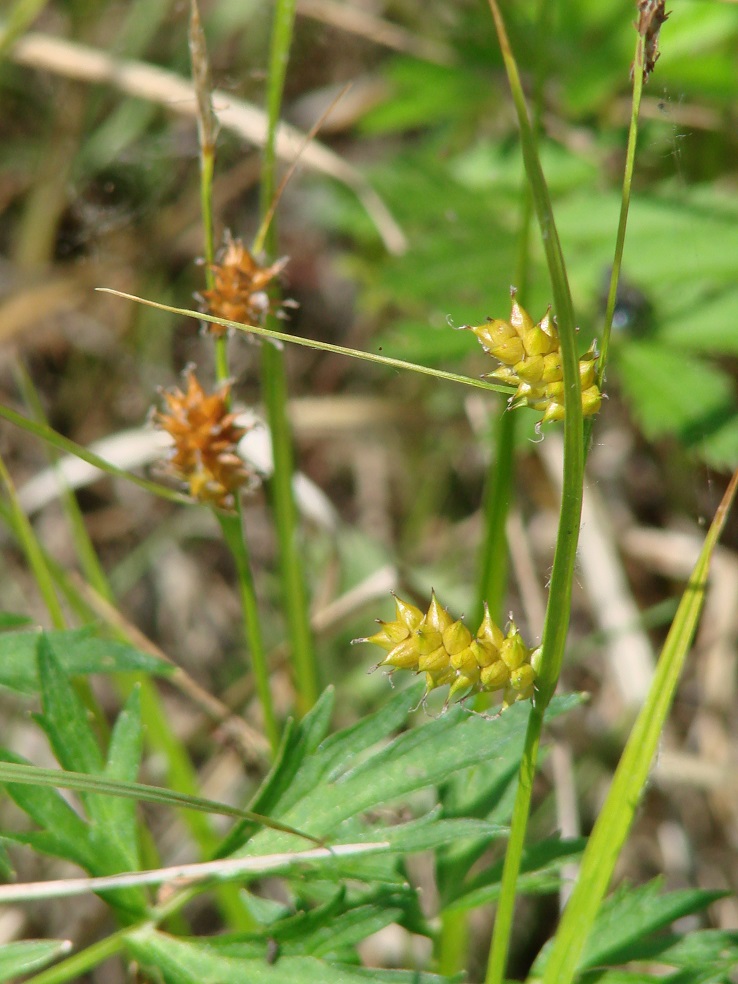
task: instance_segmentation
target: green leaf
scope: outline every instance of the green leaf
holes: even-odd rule
[[[243,958],[262,958],[267,940],[272,940],[278,945],[282,956],[310,955],[315,956],[333,956],[356,945],[369,936],[395,921],[402,915],[402,897],[388,891],[374,892],[372,898],[350,898],[342,888],[326,902],[308,910],[272,922],[259,933],[244,933],[220,935],[208,941],[208,945],[224,956]]]
[[[670,965],[677,967],[704,967],[710,965],[720,965],[728,962],[733,967],[738,966],[738,931],[698,930],[682,935],[656,940],[653,951],[655,957]]]
[[[301,722],[286,729],[275,763],[249,806],[259,813],[273,815],[283,813],[317,787],[319,783],[329,777],[334,769],[341,769],[372,745],[386,738],[406,720],[410,701],[419,699],[420,689],[394,694],[377,712],[362,719],[353,726],[327,738],[335,695],[332,687],[328,688]],[[256,828],[251,824],[237,825],[220,848],[217,856],[226,856],[244,844]]]
[[[154,494],[171,501],[183,504],[192,504],[192,500],[178,492],[130,473],[101,458],[86,448],[61,435],[44,423],[32,420],[4,405],[0,404],[0,416],[26,431],[43,440],[59,451],[69,453],[94,466],[104,473],[122,478]]]
[[[125,706],[118,716],[111,736],[104,776],[108,780],[136,781],[141,759],[143,739],[141,721],[140,687],[136,686],[131,692]],[[119,797],[108,796],[89,799],[91,812],[96,822],[104,832],[105,839],[112,839],[126,858],[132,871],[138,868],[140,863],[139,859],[135,800]],[[93,838],[97,832],[93,827]]]
[[[168,806],[173,806],[248,820],[253,823],[273,826],[277,830],[314,842],[316,839],[268,818],[215,801],[145,784],[107,780],[102,777],[53,769],[43,769],[26,763],[20,764],[0,764],[0,783],[38,787],[58,787],[82,792],[121,797]],[[10,763],[23,762],[19,757],[8,758]],[[13,753],[0,751],[0,759]]]
[[[480,77],[464,68],[443,66],[408,58],[395,58],[383,72],[393,89],[392,97],[366,113],[361,122],[361,129],[368,134],[394,133],[417,127],[426,127],[447,120],[456,121],[464,107],[478,102],[480,91]]]
[[[10,858],[1,840],[0,843],[0,877],[9,881],[15,877],[15,872]],[[1,832],[0,837],[2,837]]]
[[[601,909],[582,957],[580,967],[589,968],[604,964],[618,964],[647,956],[641,949],[641,942],[648,934],[668,926],[677,919],[703,910],[717,900],[725,896],[725,892],[694,889],[661,894],[661,881],[657,880],[641,887],[623,886]]]
[[[42,634],[38,638],[37,661],[43,708],[43,715],[37,718],[49,739],[57,759],[66,770],[94,774],[100,773],[103,768],[103,757],[89,722],[86,709],[72,687],[65,672],[56,658],[46,636]]]
[[[0,983],[17,981],[19,977],[39,970],[67,952],[72,948],[68,940],[27,940],[18,942],[6,943],[0,947]]]
[[[7,612],[0,612],[0,630],[5,630],[31,624],[32,620],[30,617],[19,614]]]
[[[630,829],[690,646],[702,607],[711,557],[724,525],[738,486],[738,471],[730,482],[706,537],[704,545],[682,598],[659,659],[649,693],[631,732],[606,799],[597,819],[583,858],[578,879],[563,915],[549,955],[543,978],[544,984],[570,984],[574,977],[614,870],[616,862]]]
[[[710,445],[713,440],[721,442],[714,448],[723,447],[720,464],[733,466],[738,460],[738,432],[734,388],[728,375],[716,367],[709,365],[687,352],[681,352],[655,341],[630,341],[627,345],[613,346],[613,355],[622,388],[632,403],[634,413],[644,434],[651,439],[674,433],[686,447],[698,447],[704,455],[710,456]]]
[[[43,846],[39,846],[44,852],[70,860],[87,870],[92,870],[95,858],[89,848],[88,825],[67,803],[56,790],[36,785],[14,783],[2,780],[7,792],[20,808],[43,830]],[[0,747],[0,762],[31,766],[25,759],[6,749]]]
[[[96,637],[91,627],[79,630],[39,632],[12,632],[0,634],[0,685],[24,694],[32,694],[39,690],[39,682],[35,655],[42,635],[67,676],[117,672],[141,672],[166,676],[173,672],[173,666],[158,658],[142,652],[126,644]]]
[[[282,984],[362,984],[406,981],[410,984],[438,984],[449,979],[420,972],[396,973],[392,971],[373,970],[368,972],[345,964],[334,964],[311,957],[277,957],[272,964],[267,961],[269,950],[265,945],[262,960],[240,959],[222,956],[205,942],[184,942],[146,926],[127,935],[126,944],[134,958],[146,968],[156,968],[163,976],[167,984]]]
[[[562,841],[557,837],[532,845],[523,852],[517,890],[521,894],[548,894],[558,891],[561,885],[560,869],[582,855],[586,843],[584,839]],[[464,884],[458,884],[454,893],[444,908],[444,912],[459,912],[473,909],[497,900],[499,894],[503,863],[501,859]]]
[[[488,770],[508,770],[511,759],[519,756],[529,710],[528,704],[518,703],[495,719],[486,719],[457,707],[417,728],[403,733],[366,755],[367,744],[376,742],[380,734],[386,739],[386,727],[404,704],[405,712],[417,701],[419,690],[415,688],[394,698],[390,712],[380,711],[359,727],[350,729],[318,748],[313,757],[319,761],[314,765],[309,758],[305,765],[314,781],[300,799],[283,812],[279,803],[276,815],[291,825],[298,817],[306,829],[321,837],[342,837],[341,825],[378,806],[403,799],[415,792],[445,782],[461,769],[484,761]],[[237,853],[263,853],[280,849],[283,842],[280,835],[262,832]],[[576,705],[580,701],[577,696],[558,699],[553,713],[560,713]],[[294,782],[303,785],[299,770]],[[332,766],[327,774],[323,766],[328,763]]]

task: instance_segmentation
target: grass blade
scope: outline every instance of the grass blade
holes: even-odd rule
[[[617,769],[605,803],[599,815],[583,858],[579,879],[563,915],[543,977],[543,984],[571,984],[590,930],[608,886],[618,857],[630,830],[637,807],[697,624],[704,599],[710,561],[738,487],[737,470],[724,495],[707,535],[702,551],[683,595],[660,657],[649,695],[636,721]]]

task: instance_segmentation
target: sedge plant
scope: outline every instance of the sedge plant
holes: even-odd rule
[[[1,460],[2,518],[25,553],[53,627],[38,634],[14,616],[0,615],[0,685],[41,702],[38,719],[60,768],[43,770],[9,749],[0,749],[0,783],[34,827],[2,830],[0,866],[11,871],[4,843],[29,847],[82,867],[88,877],[0,887],[0,902],[29,905],[39,899],[97,894],[115,929],[71,955],[65,940],[29,940],[0,946],[0,979],[49,984],[82,979],[115,955],[135,964],[144,980],[180,983],[262,980],[273,984],[441,983],[464,966],[467,914],[491,901],[496,904],[485,984],[504,984],[519,893],[552,891],[565,864],[581,857],[578,879],[553,938],[533,962],[528,981],[633,980],[616,966],[657,952],[666,963],[680,957],[650,936],[680,917],[700,912],[720,895],[702,891],[661,894],[653,884],[605,899],[618,856],[627,837],[699,618],[711,559],[736,490],[737,477],[728,485],[666,640],[649,694],[639,714],[588,842],[527,841],[544,723],[578,706],[579,695],[555,696],[567,645],[587,451],[606,389],[606,363],[625,237],[643,81],[656,67],[664,0],[639,0],[631,117],[620,219],[601,341],[581,353],[565,259],[513,48],[497,0],[488,0],[516,113],[528,187],[521,225],[521,257],[511,311],[467,327],[492,360],[483,379],[290,334],[272,321],[283,305],[275,290],[285,263],[276,250],[276,136],[295,17],[293,0],[277,0],[270,51],[260,229],[250,250],[232,236],[216,251],[213,205],[217,121],[210,100],[207,48],[197,5],[193,0],[189,43],[198,105],[204,272],[199,311],[108,291],[204,323],[214,344],[216,373],[210,386],[190,368],[181,387],[164,392],[154,421],[173,441],[166,469],[182,491],[128,474],[58,434],[42,418],[29,381],[24,381],[30,415],[2,406],[0,415],[59,452],[70,453],[176,503],[197,502],[214,511],[235,564],[247,646],[266,739],[250,764],[261,773],[247,805],[231,806],[197,794],[188,753],[167,727],[155,682],[170,680],[204,709],[209,702],[168,656],[147,645],[114,616],[115,597],[91,549],[73,499],[67,505],[87,586],[65,576],[37,538]],[[332,733],[335,691],[320,691],[292,486],[294,468],[283,357],[285,345],[298,345],[504,396],[494,481],[486,498],[486,538],[481,554],[480,613],[471,626],[453,615],[433,592],[419,604],[397,593],[393,618],[359,641],[380,646],[384,672],[421,674],[421,683],[388,696],[376,710]],[[244,335],[261,340],[261,371],[274,452],[273,507],[295,688],[294,717],[277,721],[241,499],[254,481],[238,449],[245,430],[234,408],[227,345]],[[525,411],[538,414],[538,430],[564,425],[563,489],[541,646],[500,613],[506,580],[502,539],[514,465],[513,419]],[[201,863],[162,865],[137,804],[230,818],[226,832],[200,827]],[[393,923],[436,941],[436,966],[369,970],[356,958],[359,944]],[[439,879],[447,883],[441,932],[424,911],[408,876],[407,855],[435,851]],[[535,215],[548,267],[552,307],[535,322],[524,301],[528,277],[528,223]],[[702,935],[692,965],[704,975],[677,979],[727,981],[738,956],[736,934]],[[145,728],[160,715],[159,742],[183,771],[168,790],[138,780]],[[138,674],[110,728],[86,679],[99,673]],[[223,921],[216,936],[196,932],[197,913],[213,893]],[[442,712],[407,728],[408,714],[448,687]],[[71,627],[67,608],[86,622],[102,613],[113,633]],[[387,810],[408,799],[419,804],[416,815],[387,822]],[[260,879],[277,875],[283,887],[281,901],[260,891]],[[438,789],[447,791],[437,807],[422,808]],[[59,788],[78,796],[73,810]],[[646,930],[635,921],[647,911]]]

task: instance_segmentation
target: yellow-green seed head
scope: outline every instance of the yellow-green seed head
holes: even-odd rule
[[[493,663],[481,669],[480,674],[480,679],[485,691],[494,691],[500,689],[508,684],[510,675],[509,670],[505,663],[500,658]]]
[[[419,626],[422,621],[424,616],[420,609],[413,605],[400,599],[397,595],[394,595],[396,610],[396,619],[405,625],[409,631],[413,631]]]
[[[450,688],[448,697],[449,701],[459,693],[464,694],[478,686],[479,682],[479,675],[478,672],[476,674],[468,675],[461,673],[457,675]]]
[[[514,623],[512,623],[505,639],[500,649],[500,657],[511,672],[518,669],[528,658],[529,653]]]
[[[485,612],[484,617],[477,631],[477,640],[482,643],[488,643],[498,651],[505,637],[504,634],[500,628],[491,618],[488,606],[485,601]]]
[[[511,338],[517,337],[517,334],[512,326],[503,320],[490,318],[485,324],[477,326],[468,326],[488,352],[493,352],[496,347]]]
[[[454,620],[433,595],[426,615],[416,607],[396,598],[397,618],[390,623],[380,623],[380,630],[371,637],[355,642],[371,642],[389,651],[379,665],[391,670],[406,669],[425,673],[427,692],[448,684],[450,688],[446,703],[454,697],[471,693],[504,690],[506,695],[503,706],[532,694],[536,673],[530,658],[540,659],[540,649],[532,654],[525,646],[515,625],[511,624],[506,636],[492,619],[486,606],[484,617],[475,638],[461,620]]]
[[[409,636],[409,631],[404,624],[396,622],[381,622],[381,628],[371,636],[366,638],[366,641],[380,646],[388,651],[392,649],[400,642]]]
[[[437,629],[430,626],[427,622],[423,622],[415,632],[413,638],[415,641],[416,650],[419,656],[426,655],[440,647],[442,644],[442,633]]]
[[[540,383],[542,379],[545,368],[544,356],[540,355],[534,355],[528,357],[515,365],[514,370],[520,380],[532,385]]]
[[[521,338],[528,332],[535,327],[535,324],[526,310],[519,305],[515,299],[516,290],[511,290],[512,304],[511,308],[510,323]]]
[[[454,622],[447,610],[438,603],[435,592],[432,592],[431,603],[425,616],[425,620],[424,624],[442,633]]]
[[[501,342],[494,347],[489,349],[489,353],[506,365],[511,366],[521,361],[525,356],[525,349],[522,340],[516,336],[514,336]]]
[[[520,693],[528,692],[532,689],[536,678],[536,674],[531,665],[526,663],[510,673],[510,686]]]
[[[499,659],[499,649],[491,643],[483,639],[475,639],[469,647],[479,667],[485,667],[490,665]]]
[[[582,392],[582,412],[584,416],[590,416],[595,414],[600,410],[602,401],[602,395],[597,385],[593,385]]]
[[[388,653],[384,660],[379,664],[382,666],[392,666],[403,669],[417,669],[419,656],[417,648],[416,641],[412,636],[400,643]]]
[[[437,648],[427,653],[420,655],[418,659],[418,670],[433,673],[435,674],[449,667],[450,663],[448,654],[441,644]]]
[[[457,654],[468,648],[472,640],[471,632],[466,627],[461,620],[456,620],[442,632],[443,644],[450,656]]]
[[[537,677],[540,673],[542,656],[542,647],[540,646],[532,651],[530,658],[530,663]]]
[[[541,378],[541,383],[549,384],[563,379],[563,372],[561,364],[561,354],[558,349],[544,356],[544,366]]]
[[[468,675],[478,674],[481,665],[476,658],[475,646],[471,645],[460,651],[450,656],[451,665],[459,672]]]
[[[426,687],[428,692],[436,688],[451,684],[456,678],[456,671],[450,666],[435,672],[426,672]]]
[[[522,339],[525,350],[528,357],[539,356],[543,356],[558,350],[559,345],[558,340],[553,338],[542,329],[540,325],[535,325],[526,332]]]

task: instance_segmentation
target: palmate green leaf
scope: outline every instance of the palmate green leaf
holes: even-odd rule
[[[287,984],[396,984],[440,984],[449,979],[421,972],[367,971],[347,964],[336,964],[310,957],[278,957],[270,964],[267,958],[269,951],[266,945],[261,959],[240,959],[221,955],[206,942],[184,942],[146,926],[128,935],[126,945],[133,956],[144,968],[158,971],[167,984]]]
[[[385,730],[390,720],[398,720],[417,701],[422,688],[414,688],[391,699],[389,710],[383,709],[358,726],[343,732],[321,745],[304,765],[312,782],[306,787],[298,770],[294,780],[303,793],[296,801],[291,789],[285,796],[286,810],[280,801],[273,805],[274,815],[291,825],[299,818],[305,829],[319,836],[342,840],[341,825],[378,806],[403,800],[417,791],[441,784],[461,769],[484,762],[487,770],[508,770],[511,759],[519,756],[529,710],[528,705],[517,704],[495,719],[486,719],[456,706],[437,718],[391,739]],[[282,835],[261,832],[238,853],[267,852],[280,849]],[[577,696],[558,700],[554,713],[560,713],[575,705],[579,700]],[[381,737],[385,743],[368,754],[367,749]],[[311,712],[300,726],[311,727]]]
[[[738,967],[738,931],[728,931],[705,929],[689,932],[684,935],[661,938],[654,941],[652,953],[654,958],[676,967],[705,967],[709,965],[723,965],[728,964],[732,967]]]
[[[657,964],[679,968],[675,973],[655,978],[660,982],[669,981],[673,984],[732,984],[734,978],[731,973],[738,965],[738,933],[715,930],[693,930],[683,936],[669,934],[640,940],[637,946],[638,963],[653,961]],[[621,968],[605,970],[600,967],[580,975],[578,981],[582,984],[615,984],[621,979],[625,982],[640,981],[639,972]]]
[[[581,978],[582,984],[734,984],[735,961],[729,961],[720,966],[697,965],[669,974],[660,973],[656,975],[646,974],[641,970],[613,969],[585,975]]]
[[[605,964],[622,964],[630,960],[643,959],[649,955],[648,949],[642,949],[642,940],[649,934],[668,926],[677,919],[702,911],[714,902],[725,896],[725,892],[694,889],[662,894],[660,879],[637,888],[627,885],[621,887],[603,906],[599,914],[580,962],[581,968],[590,968]]]
[[[382,890],[354,897],[342,889],[334,893],[327,902],[270,923],[260,932],[222,934],[208,940],[208,946],[223,956],[257,959],[263,959],[266,941],[271,940],[278,945],[281,956],[336,956],[343,950],[347,951],[369,936],[400,918],[405,906],[405,893]]]
[[[104,774],[105,762],[83,705],[54,654],[44,635],[39,638],[37,660],[43,712],[37,719],[47,736],[58,760],[65,770],[93,775]],[[131,870],[136,864],[135,834],[132,845],[129,818],[122,819],[121,810],[106,796],[82,792],[81,797],[91,822],[86,828],[87,848],[91,856],[86,869],[93,875],[114,874]],[[137,695],[132,700],[117,736],[117,746],[113,750],[112,770],[130,771],[130,761],[123,765],[121,758],[140,751],[140,713],[131,718],[131,708],[137,704]],[[142,913],[148,903],[145,891],[137,889],[123,889],[108,893],[106,897],[113,905],[134,913]],[[131,733],[131,723],[139,731],[136,739]],[[58,832],[52,829],[47,832],[56,837]]]
[[[353,761],[368,748],[392,734],[406,720],[408,711],[408,693],[399,692],[391,697],[375,714],[365,717],[349,728],[327,738],[335,697],[334,688],[327,688],[309,713],[298,725],[291,723],[285,730],[275,762],[250,805],[256,813],[273,815],[276,810],[285,811],[316,787],[320,781],[329,778],[333,769],[341,769],[344,763]],[[240,847],[256,829],[253,824],[240,824],[226,838],[217,855],[224,856]]]
[[[634,414],[644,434],[651,439],[674,433],[686,448],[695,448],[704,458],[717,467],[734,467],[738,460],[738,421],[734,388],[730,377],[716,366],[707,364],[688,352],[679,352],[659,341],[634,341],[614,347],[613,354],[620,384],[631,402]]]
[[[557,892],[561,885],[560,869],[580,857],[586,844],[586,839],[563,841],[559,838],[554,838],[532,845],[523,852],[518,883],[518,893],[532,895]],[[503,863],[502,859],[464,884],[459,884],[456,891],[444,906],[444,912],[459,912],[473,909],[496,900],[499,895]]]
[[[39,688],[36,658],[37,649],[42,636],[67,676],[85,675],[93,673],[132,672],[145,672],[153,675],[166,676],[172,673],[174,668],[171,664],[126,644],[96,637],[92,626],[84,629],[40,632],[9,632],[0,634],[0,686],[25,694],[36,693]]]
[[[512,814],[517,787],[518,763],[513,759],[507,768],[489,776],[484,766],[472,768],[456,775],[441,788],[440,796],[445,817],[485,817],[488,821],[508,825]],[[488,847],[488,842],[481,839],[476,841],[462,841],[439,851],[436,858],[436,875],[440,894],[443,901],[455,899],[470,869]]]
[[[38,970],[51,963],[70,949],[70,941],[62,940],[27,940],[18,942],[6,943],[0,947],[0,984],[17,981],[20,977]]]

